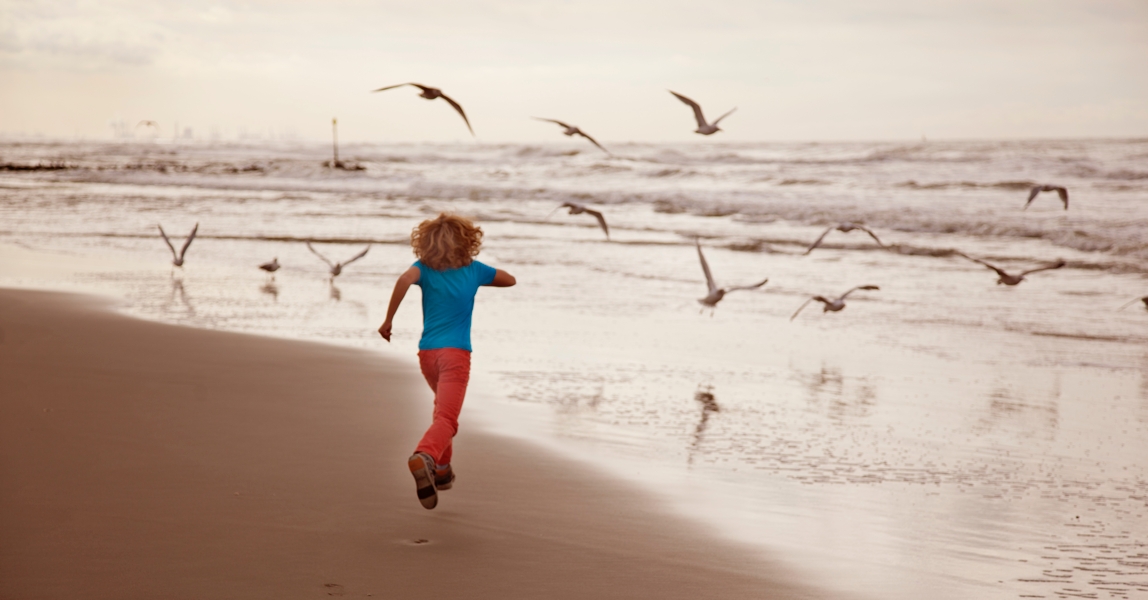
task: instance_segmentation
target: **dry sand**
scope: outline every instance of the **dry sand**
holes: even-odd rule
[[[817,598],[826,596],[753,551],[712,537],[709,531],[664,512],[647,493],[516,441],[464,429],[457,440],[455,489],[443,492],[438,509],[427,511],[418,504],[404,461],[429,418],[430,394],[417,374],[376,354],[330,346],[176,327],[127,318],[110,311],[104,300],[58,293],[0,290],[0,598],[301,598],[329,596],[407,598]]]

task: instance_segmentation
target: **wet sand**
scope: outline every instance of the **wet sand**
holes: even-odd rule
[[[404,462],[429,413],[430,395],[417,373],[372,353],[331,346],[177,327],[132,319],[112,312],[104,299],[47,292],[0,290],[0,597],[10,600],[37,598],[302,598],[306,597],[469,598],[826,598],[750,549],[720,541],[700,526],[666,514],[648,493],[520,442],[483,433],[463,422],[455,465],[459,479],[433,512],[419,506]]]

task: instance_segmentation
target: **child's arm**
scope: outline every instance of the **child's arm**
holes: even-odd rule
[[[500,269],[498,269],[494,278],[489,285],[495,287],[510,287],[516,285],[516,280],[514,276]]]
[[[406,294],[407,291],[411,285],[418,282],[420,277],[420,271],[418,267],[412,266],[399,277],[395,284],[385,320],[378,330],[381,336],[389,342],[391,338],[392,322],[393,318]]]

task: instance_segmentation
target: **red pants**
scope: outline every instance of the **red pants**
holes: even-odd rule
[[[438,465],[449,465],[452,455],[452,439],[458,430],[458,418],[463,402],[469,378],[471,352],[456,348],[442,348],[440,349],[422,350],[418,353],[421,370],[435,397],[432,423],[417,446],[416,452],[424,452],[433,458]]]

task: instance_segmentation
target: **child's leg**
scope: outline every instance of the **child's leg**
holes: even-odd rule
[[[424,452],[430,456],[440,465],[449,464],[452,457],[452,439],[458,428],[458,418],[463,402],[469,378],[470,362],[470,352],[454,348],[419,351],[420,366],[425,378],[435,394],[434,410],[432,423],[417,446],[416,452]]]

